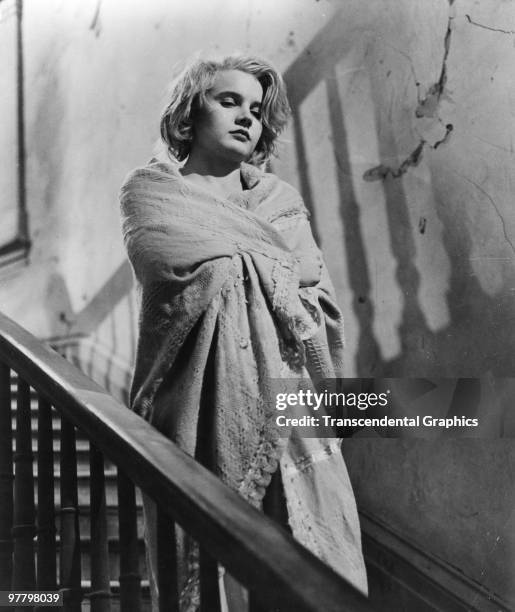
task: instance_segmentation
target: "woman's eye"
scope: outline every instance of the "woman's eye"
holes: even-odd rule
[[[228,106],[226,107],[233,106],[234,106],[235,103],[233,99],[231,98],[223,98],[221,101],[222,106]]]
[[[259,120],[261,120],[261,115],[262,117],[261,111],[257,110],[253,110],[252,112],[255,117]]]

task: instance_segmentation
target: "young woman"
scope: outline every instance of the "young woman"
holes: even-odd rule
[[[257,507],[283,500],[289,527],[296,538],[362,591],[367,590],[355,501],[337,440],[304,438],[293,430],[287,438],[278,431],[274,379],[304,379],[315,381],[340,375],[343,349],[342,319],[321,254],[313,239],[306,209],[299,194],[289,185],[261,169],[273,153],[275,141],[287,121],[289,109],[282,77],[268,63],[253,57],[230,56],[220,61],[193,61],[175,81],[170,101],[161,119],[161,135],[168,148],[169,160],[154,161],[130,174],[121,191],[124,239],[142,294],[139,347],[132,391],[132,408]],[[194,547],[187,545],[180,585],[183,610],[195,610],[198,594],[198,566]]]

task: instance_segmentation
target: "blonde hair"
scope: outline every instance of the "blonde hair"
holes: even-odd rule
[[[248,161],[257,166],[267,161],[275,152],[275,141],[285,126],[291,111],[288,102],[285,85],[280,74],[267,62],[253,56],[232,55],[219,60],[196,59],[188,64],[172,83],[171,90],[171,98],[162,115],[160,123],[161,136],[168,148],[169,153],[179,161],[183,160],[190,154],[194,133],[194,124],[196,115],[206,104],[206,93],[213,85],[217,72],[227,70],[238,70],[253,75],[260,83],[263,88],[263,97],[261,110],[262,134],[251,157]]]

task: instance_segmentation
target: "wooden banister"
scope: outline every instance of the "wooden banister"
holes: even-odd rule
[[[365,597],[293,539],[289,534],[247,503],[218,479],[156,430],[113,398],[62,358],[8,318],[0,314],[0,361],[8,365],[58,409],[63,418],[63,424],[68,421],[79,429],[138,486],[157,503],[159,510],[186,530],[209,555],[225,567],[229,573],[255,594],[262,605],[300,612],[363,612],[371,609]]]

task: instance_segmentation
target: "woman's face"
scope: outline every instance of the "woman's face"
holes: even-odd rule
[[[194,134],[191,153],[218,157],[222,160],[238,163],[248,160],[254,151],[262,132],[261,109],[261,103],[263,95],[263,88],[259,82],[254,76],[239,70],[226,70],[217,73],[212,88],[206,92],[206,104],[200,111],[194,123]]]

